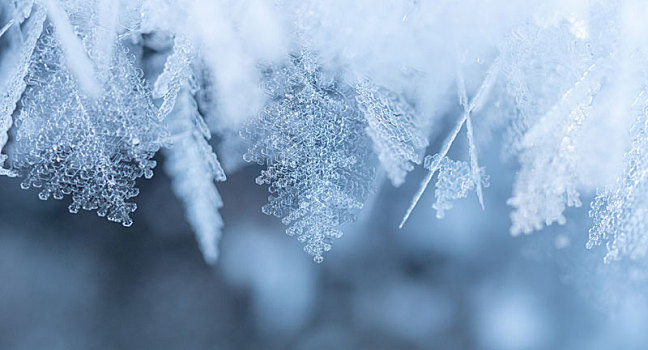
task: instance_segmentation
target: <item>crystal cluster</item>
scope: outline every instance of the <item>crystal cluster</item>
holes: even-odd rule
[[[263,213],[282,218],[282,222],[289,226],[287,233],[298,237],[305,245],[305,251],[312,255],[316,262],[321,262],[323,253],[330,250],[333,239],[341,237],[342,233],[337,227],[354,220],[354,213],[362,208],[370,189],[374,174],[367,137],[364,133],[365,123],[353,100],[352,90],[315,65],[311,55],[307,52],[293,58],[289,64],[270,68],[265,72],[265,85],[270,100],[256,121],[248,127],[247,136],[255,143],[245,156],[247,161],[268,165],[256,181],[269,186],[269,203],[263,206]]]

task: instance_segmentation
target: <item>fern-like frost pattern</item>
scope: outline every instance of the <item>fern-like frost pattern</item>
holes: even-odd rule
[[[408,172],[413,170],[415,164],[420,164],[422,159],[421,153],[428,144],[427,139],[416,124],[417,118],[416,114],[412,107],[398,95],[384,88],[379,87],[367,80],[363,80],[356,86],[357,94],[356,98],[359,107],[364,115],[368,125],[366,131],[373,143],[374,150],[393,185],[397,187],[403,184]]]
[[[169,131],[175,140],[174,144],[164,151],[166,158],[165,169],[172,181],[173,190],[184,204],[187,219],[196,233],[201,250],[206,261],[211,264],[215,263],[218,257],[218,243],[220,239],[223,223],[219,210],[223,204],[221,197],[215,186],[214,181],[225,181],[226,177],[216,155],[207,141],[210,137],[209,133],[204,134],[205,127],[202,117],[198,112],[194,97],[186,90],[181,90],[177,98],[174,111],[169,116]]]
[[[38,39],[42,33],[46,15],[45,10],[41,7],[36,7],[34,12],[24,25],[22,30],[15,28],[19,25],[6,29],[5,35],[9,36],[14,35],[20,39],[13,42],[18,46],[15,50],[16,52],[10,60],[11,67],[9,72],[5,76],[0,78],[0,151],[4,148],[8,140],[8,133],[13,123],[12,116],[18,102],[26,87],[26,82],[25,77],[28,73],[30,60]],[[15,22],[28,16],[28,12],[24,8],[31,10],[31,4],[29,7],[25,6],[21,12],[19,8],[15,8]],[[9,175],[16,175],[8,169],[0,168],[0,174]],[[0,153],[0,166],[2,166],[8,157]]]
[[[645,195],[648,191],[648,98],[645,90],[640,93],[635,101],[634,111],[637,116],[631,130],[633,140],[628,151],[625,156],[625,166],[623,172],[615,184],[600,191],[591,205],[590,215],[594,221],[594,225],[589,232],[588,248],[605,243],[607,251],[604,261],[608,262],[619,260],[624,257],[637,260],[645,257],[648,252],[648,224],[646,220],[648,213],[648,201]]]
[[[509,204],[512,208],[510,233],[516,235],[567,222],[567,208],[580,206],[583,199],[596,192],[590,214],[594,221],[588,246],[607,245],[606,262],[627,257],[637,260],[648,254],[646,182],[646,88],[648,59],[648,26],[644,25],[648,4],[640,0],[578,1],[578,5],[539,1],[516,5],[471,7],[468,1],[449,1],[440,6],[410,1],[377,7],[367,2],[274,1],[270,2],[134,0],[0,0],[0,175],[20,177],[22,189],[37,188],[41,200],[70,198],[69,211],[89,210],[130,227],[138,179],[152,177],[157,151],[164,149],[165,169],[208,263],[215,263],[224,221],[219,212],[224,203],[214,182],[225,180],[225,172],[210,142],[212,135],[228,175],[250,163],[264,167],[255,182],[267,186],[270,195],[262,213],[281,218],[289,235],[296,235],[316,262],[321,262],[346,224],[351,223],[384,176],[397,188],[423,163],[427,169],[400,222],[401,229],[435,178],[435,215],[441,219],[456,201],[474,192],[483,210],[488,199],[483,188],[489,183],[479,160],[493,161],[491,141],[503,136],[503,155],[517,165]],[[450,160],[464,129],[467,140],[466,162]],[[423,159],[429,140],[436,149]],[[376,166],[380,168],[380,181],[375,180]],[[388,204],[402,205],[397,198]]]
[[[374,175],[368,141],[363,131],[365,124],[361,114],[354,103],[351,89],[347,88],[320,69],[309,53],[294,58],[290,64],[271,68],[266,72],[265,85],[271,101],[249,129],[248,137],[255,143],[245,156],[245,160],[268,166],[256,180],[259,185],[268,185],[270,194],[269,201],[261,210],[266,214],[281,217],[283,223],[289,226],[286,232],[305,244],[305,249],[317,263],[323,260],[323,253],[330,250],[334,239],[341,237],[342,233],[338,227],[355,219],[355,212],[362,208],[369,192]]]
[[[134,181],[141,177],[151,178],[156,162],[151,159],[160,146],[159,139],[165,136],[165,131],[156,117],[156,112],[141,74],[132,64],[133,59],[125,48],[116,43],[109,74],[103,85],[103,95],[98,98],[89,97],[80,89],[75,78],[70,72],[52,27],[48,26],[40,37],[30,63],[30,71],[26,78],[27,87],[22,98],[16,122],[15,142],[12,146],[11,159],[12,170],[24,177],[20,187],[26,189],[31,187],[40,188],[39,198],[45,200],[51,197],[61,199],[66,195],[72,196],[69,212],[76,213],[81,209],[96,210],[98,215],[127,226],[133,224],[129,214],[136,210],[136,204],[127,201],[139,193]]]

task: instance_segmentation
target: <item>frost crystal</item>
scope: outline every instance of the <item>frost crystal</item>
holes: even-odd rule
[[[208,141],[211,137],[211,133],[199,111],[194,94],[198,90],[195,64],[195,50],[185,37],[179,36],[174,39],[173,51],[166,59],[164,69],[157,79],[153,89],[154,97],[163,99],[159,110],[160,118],[166,118],[169,132],[174,144],[163,152],[166,156],[165,170],[171,179],[174,192],[184,205],[187,219],[195,233],[205,260],[213,265],[218,259],[218,243],[221,236],[223,221],[219,211],[223,203],[214,181],[226,181],[226,176],[216,155],[213,151]]]
[[[467,133],[469,144],[469,152],[471,160],[471,172],[473,181],[476,185],[478,198],[483,209],[483,201],[481,191],[480,171],[478,166],[476,148],[474,144],[474,138],[471,120],[471,113],[478,111],[484,104],[490,92],[494,85],[501,63],[499,59],[495,59],[487,71],[482,82],[469,103],[464,84],[463,76],[460,71],[457,81],[459,101],[464,110],[461,117],[452,130],[443,144],[438,156],[428,163],[429,173],[422,182],[419,188],[398,227],[402,228],[420,199],[439,167],[441,163],[448,153],[464,124],[467,126]]]
[[[4,76],[0,77],[0,152],[4,147],[8,139],[8,132],[12,125],[12,115],[20,98],[26,87],[25,75],[27,75],[31,56],[32,56],[37,41],[41,34],[46,15],[44,9],[40,7],[36,7],[33,14],[26,21],[22,30],[14,26],[13,28],[7,27],[5,30],[5,38],[11,36],[15,38],[11,41],[11,45],[16,46],[12,56],[10,50],[6,50],[11,56],[5,60],[5,64],[9,64],[8,73]],[[0,174],[7,175],[16,175],[8,170],[0,167]],[[2,166],[7,158],[5,154],[0,154],[0,166]],[[18,17],[14,17],[7,25],[12,24],[20,18],[28,15],[24,14]],[[31,9],[31,6],[25,8]]]
[[[265,214],[281,217],[283,223],[290,226],[287,230],[288,235],[296,235],[300,241],[306,244],[305,251],[314,256],[315,262],[321,262],[323,253],[330,250],[333,239],[341,237],[342,233],[337,227],[354,220],[356,211],[362,208],[374,177],[369,143],[363,131],[365,126],[362,116],[355,106],[351,93],[339,82],[319,68],[310,53],[304,53],[285,65],[271,68],[265,74],[265,85],[271,101],[264,109],[257,120],[248,129],[248,135],[256,144],[244,155],[247,161],[268,165],[257,179],[257,184],[269,184],[269,202],[262,209]]]
[[[156,162],[150,159],[159,148],[159,139],[165,133],[155,117],[156,113],[141,74],[132,64],[132,59],[125,48],[116,44],[109,71],[103,84],[103,94],[97,98],[90,97],[81,90],[78,82],[68,68],[68,64],[51,26],[48,26],[41,35],[29,64],[30,68],[26,78],[27,87],[21,100],[19,111],[16,121],[16,134],[10,158],[12,170],[24,177],[20,187],[26,189],[32,187],[41,188],[39,198],[46,200],[51,196],[58,200],[69,194],[73,200],[68,209],[75,214],[80,209],[97,211],[98,215],[127,226],[133,224],[129,214],[136,209],[136,205],[126,201],[139,193],[138,189],[134,187],[136,179],[142,176],[151,178]]]
[[[565,93],[558,103],[527,132],[522,142],[523,151],[520,156],[521,168],[516,177],[512,197],[507,203],[516,208],[511,215],[512,223],[511,232],[515,235],[541,229],[543,224],[549,225],[554,222],[564,224],[566,219],[563,215],[566,206],[581,206],[577,186],[579,182],[576,170],[578,163],[575,144],[580,135],[582,124],[589,115],[593,98],[600,88],[600,73],[593,64],[583,75],[570,90]]]
[[[633,106],[637,117],[631,131],[633,139],[631,146],[625,157],[625,168],[622,174],[614,185],[599,192],[595,200],[591,205],[590,215],[593,219],[594,225],[589,232],[589,240],[586,247],[590,248],[605,242],[608,252],[605,258],[606,263],[626,256],[632,259],[644,258],[648,252],[648,202],[646,195],[648,191],[648,99],[644,90],[637,97]]]
[[[404,184],[406,173],[414,169],[414,164],[421,164],[421,152],[428,144],[427,140],[415,123],[416,119],[416,112],[398,95],[384,88],[373,85],[368,80],[363,80],[358,84],[356,89],[358,94],[356,98],[359,108],[363,112],[368,125],[366,129],[367,133],[373,142],[374,149],[377,154],[382,166],[395,187]]]
[[[435,196],[436,200],[432,207],[436,210],[436,217],[441,220],[445,215],[445,211],[452,209],[452,201],[467,197],[468,193],[476,190],[478,186],[488,187],[489,183],[488,179],[483,168],[479,168],[479,184],[475,180],[474,175],[468,163],[461,161],[453,161],[444,156],[441,160],[439,154],[432,156],[426,156],[424,165],[426,169],[431,170],[435,168],[439,170],[437,181],[435,185]]]
[[[165,118],[173,109],[180,89],[190,83],[193,74],[191,64],[194,59],[195,53],[193,46],[183,36],[179,36],[174,39],[173,51],[167,58],[163,71],[158,77],[153,88],[152,94],[154,98],[163,98],[159,111],[160,119]]]
[[[478,160],[491,146],[482,150],[478,142],[503,136],[506,157],[519,164],[512,190],[511,234],[527,233],[566,220],[565,211],[596,190],[589,247],[607,242],[610,260],[627,255],[637,259],[648,252],[645,230],[644,143],[646,67],[648,63],[648,28],[644,19],[648,5],[641,0],[555,2],[533,1],[522,5],[502,2],[478,8],[465,1],[430,2],[397,1],[378,7],[373,2],[150,0],[0,0],[0,175],[22,177],[22,188],[40,188],[40,199],[71,197],[70,211],[93,210],[111,220],[131,226],[137,178],[153,176],[154,156],[165,145],[166,168],[207,261],[215,262],[223,221],[218,212],[223,204],[214,182],[225,180],[225,173],[208,140],[214,135],[224,167],[229,173],[251,162],[266,166],[256,182],[267,185],[271,195],[262,212],[282,218],[290,235],[297,235],[317,262],[341,233],[340,226],[350,222],[368,199],[377,163],[394,186],[402,186],[410,172],[420,164],[429,140],[449,121],[449,131],[425,165],[428,170],[399,225],[403,226],[437,174],[435,208],[439,217],[452,206],[451,202],[473,191],[483,209],[485,176]],[[451,161],[447,157],[465,126],[467,142],[466,162]]]
[[[169,117],[169,130],[175,141],[173,146],[165,150],[166,159],[165,168],[172,180],[173,190],[184,204],[187,218],[196,234],[205,260],[209,263],[215,263],[218,256],[218,243],[223,225],[223,221],[219,213],[223,203],[219,193],[215,186],[214,181],[223,181],[227,178],[215,154],[207,141],[210,137],[210,133],[197,109],[195,101],[187,90],[182,90],[177,97],[176,107]]]
[[[514,156],[524,148],[523,142],[524,136],[529,129],[560,103],[564,96],[594,63],[592,59],[597,47],[590,42],[574,36],[568,23],[563,21],[558,24],[545,27],[532,23],[526,23],[515,28],[503,42],[500,49],[503,75],[506,82],[506,89],[517,113],[509,129],[510,144],[506,152],[509,155]]]

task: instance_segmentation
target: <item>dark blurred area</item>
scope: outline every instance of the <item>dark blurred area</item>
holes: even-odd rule
[[[297,240],[286,235],[280,221],[263,215],[259,209],[267,197],[266,189],[254,184],[259,168],[249,167],[229,175],[228,181],[218,185],[225,204],[222,213],[226,224],[219,263],[213,268],[204,263],[179,202],[172,195],[168,178],[160,170],[151,181],[139,181],[141,190],[132,228],[124,228],[87,212],[74,215],[67,213],[67,201],[39,201],[36,192],[20,190],[18,179],[0,178],[0,344],[0,349],[582,349],[642,348],[647,341],[648,307],[645,297],[645,269],[622,262],[604,266],[602,259],[604,249],[586,250],[588,220],[586,207],[570,211],[567,226],[554,226],[530,236],[513,238],[509,234],[508,206],[511,168],[497,158],[483,160],[491,176],[491,187],[486,190],[486,208],[483,212],[473,196],[458,202],[442,221],[435,218],[432,209],[433,191],[429,190],[405,227],[398,231],[397,224],[424,174],[422,168],[411,173],[406,184],[397,190],[385,181],[356,223],[348,226],[322,264],[314,264]]]

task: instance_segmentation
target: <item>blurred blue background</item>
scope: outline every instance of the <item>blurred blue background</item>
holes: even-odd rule
[[[482,212],[474,195],[456,203],[443,220],[437,220],[432,209],[433,189],[428,190],[403,230],[396,228],[425,171],[420,168],[410,174],[406,185],[396,189],[384,181],[356,223],[344,228],[345,233],[320,264],[314,264],[297,240],[286,235],[280,221],[262,214],[260,208],[267,196],[266,189],[253,184],[260,168],[242,168],[218,186],[225,203],[222,213],[226,224],[219,263],[214,268],[205,264],[178,201],[173,197],[168,179],[160,170],[151,181],[141,181],[134,227],[124,228],[89,213],[68,214],[66,201],[39,201],[35,192],[19,190],[19,180],[0,177],[0,349],[505,349],[640,349],[648,344],[648,304],[646,300],[646,268],[635,262],[602,263],[605,247],[585,250],[589,220],[586,208],[569,209],[567,226],[553,226],[530,236],[510,237],[507,200],[515,167],[495,156],[481,160],[492,180],[486,192],[486,209]]]

